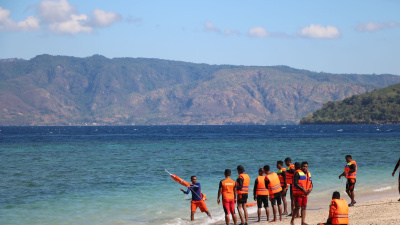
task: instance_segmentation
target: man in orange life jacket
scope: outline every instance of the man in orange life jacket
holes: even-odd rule
[[[336,191],[337,192],[334,192],[332,196],[332,200],[330,205],[329,216],[326,223],[321,223],[318,225],[345,225],[349,224],[349,219],[348,215],[349,211],[349,208],[346,201],[344,199],[340,199],[340,193]]]
[[[268,198],[269,192],[265,185],[265,177],[263,168],[259,168],[259,175],[255,181],[254,186],[253,192],[254,198],[257,202],[258,208],[258,222],[260,222],[261,216],[261,212],[262,204],[264,204],[265,212],[266,210],[267,221],[269,221],[269,217]]]
[[[392,174],[393,178],[397,169],[400,165],[400,157],[396,165]],[[399,185],[398,187],[399,191],[399,195],[400,193],[400,168],[399,171],[399,180],[398,178]],[[399,202],[400,200],[400,199],[398,200]]]
[[[235,181],[230,178],[231,174],[231,170],[230,169],[226,169],[224,173],[225,177],[225,179],[220,181],[219,186],[217,201],[218,205],[220,202],[220,197],[222,193],[222,197],[223,207],[225,214],[225,219],[226,225],[229,225],[229,214],[232,214],[232,218],[234,222],[234,225],[238,224],[237,223],[237,217],[235,213],[236,193],[237,195],[236,185]]]
[[[249,191],[250,179],[249,175],[244,173],[245,171],[243,166],[241,165],[240,165],[236,167],[239,175],[236,182],[237,192],[238,196],[237,200],[238,206],[237,205],[239,215],[241,220],[241,225],[247,225],[248,223],[248,214],[246,205]],[[244,218],[243,215],[242,210],[240,209],[243,209],[244,214]]]
[[[339,179],[343,176],[345,176],[347,179],[346,188],[346,192],[350,198],[351,200],[351,204],[350,202],[349,206],[354,206],[355,202],[356,204],[355,198],[354,189],[356,181],[357,165],[355,161],[353,160],[351,155],[346,155],[346,157],[345,158],[347,163],[344,169],[344,171],[340,176],[339,174]]]
[[[306,209],[308,198],[308,196],[312,190],[313,186],[311,177],[311,173],[308,170],[308,162],[302,162],[301,166],[300,163],[296,161],[295,166],[296,171],[293,178],[293,194],[295,202],[295,208],[292,217],[291,221],[291,225],[294,225],[295,214],[296,215],[299,211],[301,207],[301,215],[302,225],[308,225],[305,223],[306,215]]]
[[[182,189],[179,189],[185,194],[189,194],[190,190],[192,192],[191,211],[191,218],[192,222],[194,219],[194,215],[197,208],[198,207],[200,208],[201,212],[206,212],[206,213],[211,219],[211,215],[208,210],[205,202],[202,198],[203,196],[201,192],[201,187],[200,183],[197,182],[197,177],[195,176],[191,176],[191,181],[192,183],[186,192]]]
[[[281,195],[283,204],[284,206],[284,212],[281,214],[284,215],[288,215],[287,208],[286,194],[288,189],[287,181],[286,180],[286,168],[283,167],[283,162],[281,161],[277,161],[277,165],[276,165],[278,170],[277,174],[280,180],[281,185],[282,189]]]
[[[293,190],[292,184],[293,182],[293,178],[295,171],[294,163],[293,165],[291,162],[291,158],[287,157],[284,161],[286,166],[288,167],[286,173],[286,177],[287,185],[291,186],[289,187],[291,203],[291,213],[287,216],[292,216],[294,208]],[[298,216],[297,214],[296,216]]]
[[[277,221],[276,216],[276,203],[278,204],[279,216],[281,222],[282,220],[281,193],[282,189],[278,175],[276,173],[270,172],[270,166],[268,165],[264,165],[264,172],[266,173],[265,180],[265,186],[268,188],[270,196],[271,206],[272,204],[274,219],[270,222],[275,222]]]

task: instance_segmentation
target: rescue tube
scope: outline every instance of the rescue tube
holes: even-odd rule
[[[181,178],[175,175],[170,173],[166,170],[165,171],[170,174],[171,178],[178,183],[184,186],[189,188],[190,186],[190,184]]]
[[[256,203],[246,203],[246,207],[250,207],[255,206],[258,204]]]

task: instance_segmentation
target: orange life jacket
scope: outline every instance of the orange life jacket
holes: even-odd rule
[[[222,198],[225,199],[234,199],[235,197],[234,195],[235,181],[229,178],[230,179],[226,179],[222,181],[221,180],[222,186]]]
[[[281,187],[279,178],[277,174],[273,172],[267,175],[266,174],[266,179],[268,179],[269,180],[268,189],[270,193],[270,194],[274,194],[282,191],[282,187]]]
[[[250,178],[248,174],[243,173],[241,174],[240,174],[238,178],[241,178],[243,181],[243,185],[241,189],[242,190],[238,190],[237,194],[248,194],[249,192],[249,190]],[[238,187],[238,182],[237,185]]]
[[[301,169],[295,171],[295,175],[297,173],[300,175],[298,181],[299,186],[305,190],[309,189],[307,187],[308,180],[306,175]],[[293,190],[293,196],[306,196],[303,192],[294,185],[292,186]]]
[[[349,208],[347,202],[343,199],[333,199],[331,203],[329,215],[329,218],[333,219],[331,220],[332,225],[347,224],[349,224],[349,216],[348,218]]]
[[[290,171],[291,169],[295,169],[294,164],[290,164],[288,168],[287,169],[286,177],[286,181],[288,185],[293,183],[293,179],[294,173],[291,173]]]
[[[257,184],[256,195],[269,195],[269,192],[265,185],[265,177],[263,176],[258,176],[257,179]]]
[[[352,162],[347,163],[347,165],[346,165],[344,170],[345,172],[345,177],[351,179],[349,178],[354,179],[356,178],[357,170],[357,165],[355,161],[350,161]],[[348,173],[349,170],[350,172],[350,167],[353,163],[355,166],[355,172],[353,173]]]
[[[286,172],[286,177],[288,173],[285,171],[287,171],[286,168],[281,168],[278,172],[277,174],[279,178],[281,186],[282,187],[284,187],[285,180],[283,176],[282,175],[283,172]],[[288,183],[287,185],[285,189],[288,189]]]

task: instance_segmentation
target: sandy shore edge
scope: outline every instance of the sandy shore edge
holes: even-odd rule
[[[392,191],[380,192],[378,193],[374,192],[364,193],[357,198],[356,195],[357,204],[349,210],[350,225],[400,225],[400,205],[398,190],[390,190]],[[306,219],[306,223],[311,224],[325,223],[329,212],[329,205],[330,201],[328,197],[323,199],[311,199],[308,204]],[[265,224],[267,223],[264,209],[263,208],[261,222],[257,222],[257,213],[249,214],[249,224]],[[286,216],[282,216],[284,220],[267,224],[281,225],[286,224],[284,225],[290,224],[290,217]],[[226,221],[219,221],[214,224],[216,225],[224,225]],[[301,224],[301,219],[296,219],[294,224],[299,225]],[[349,202],[347,195],[342,195],[342,198]],[[272,210],[270,205],[270,219],[272,219]],[[240,220],[238,215],[238,224],[240,224]],[[230,224],[233,224],[232,219]],[[290,204],[289,200],[288,204]]]

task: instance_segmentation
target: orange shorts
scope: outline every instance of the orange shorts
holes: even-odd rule
[[[199,207],[202,213],[203,212],[208,211],[206,204],[204,200],[194,201],[192,199],[191,204],[191,211],[194,212],[196,211],[197,207]]]

